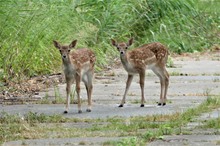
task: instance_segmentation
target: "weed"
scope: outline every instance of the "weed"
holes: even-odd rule
[[[118,142],[117,143],[118,146],[129,146],[127,145],[131,146],[134,146],[143,144],[142,141],[141,141],[136,137],[132,137],[130,138],[125,138]]]
[[[172,127],[171,129],[170,125],[167,125],[165,124],[161,126],[160,129],[162,133],[162,135],[170,135],[172,132]]]
[[[110,95],[117,96],[121,96],[121,94],[119,93],[113,93]]]
[[[203,95],[209,97],[212,90],[212,89],[207,88],[207,89],[204,90]]]
[[[201,51],[213,45],[219,43],[218,37],[219,31],[219,2],[215,1],[210,2],[206,1],[196,0],[192,1],[188,0],[171,0],[167,1],[155,0],[140,0],[127,2],[123,0],[111,1],[92,1],[88,0],[82,1],[43,1],[39,2],[34,0],[25,1],[21,0],[15,1],[1,1],[0,10],[0,42],[1,46],[0,71],[0,78],[6,80],[10,80],[14,78],[18,81],[25,77],[30,77],[36,75],[46,74],[56,72],[60,70],[61,62],[58,51],[53,47],[52,40],[56,39],[64,42],[68,42],[73,39],[78,39],[77,48],[82,47],[89,47],[94,51],[97,57],[96,69],[99,70],[105,65],[116,57],[116,52],[112,47],[109,41],[110,38],[115,38],[123,41],[129,37],[134,37],[136,41],[135,46],[139,46],[140,44],[158,41],[167,45],[172,52],[182,53],[183,52],[194,52]],[[168,66],[172,66],[172,60],[168,59]]]
[[[61,96],[59,90],[57,86],[54,86],[55,99],[55,101],[59,100],[59,99]]]
[[[58,123],[65,122],[67,119],[63,117],[61,116],[63,115],[54,115],[48,116],[44,114],[39,114],[31,112],[29,112],[29,113],[25,115],[25,119],[29,124],[40,123],[45,123],[54,122]]]
[[[170,76],[179,76],[180,74],[180,72],[170,72],[170,74],[169,72]]]
[[[80,143],[79,141],[79,145],[86,145],[86,142],[85,141],[81,141]]]
[[[132,92],[130,92],[126,95],[131,96],[137,96],[137,94]]]
[[[117,142],[114,141],[106,141],[101,144],[104,146],[116,145],[114,144]]]
[[[215,73],[212,75],[216,76],[220,76],[220,73]]]
[[[42,104],[49,104],[50,102],[48,93],[46,93],[46,95],[42,98],[43,99],[39,101],[41,105]]]
[[[213,82],[220,82],[220,78],[216,77],[214,79],[213,77]]]
[[[174,66],[175,68],[174,63],[171,57],[169,55],[168,58],[166,66],[170,68],[174,68]]]
[[[154,132],[150,131],[148,131],[144,133],[141,137],[146,141],[153,141],[151,140],[155,138],[155,136]]]
[[[23,140],[21,144],[22,145],[24,146],[27,145]]]
[[[205,122],[203,126],[200,126],[204,128],[209,128],[220,129],[220,116],[219,118],[213,119],[206,121]]]
[[[139,104],[141,102],[137,99],[136,99],[131,102],[131,103],[135,104]]]

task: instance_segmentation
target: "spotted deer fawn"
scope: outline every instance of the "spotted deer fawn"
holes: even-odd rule
[[[166,69],[166,62],[168,58],[168,50],[165,46],[160,43],[154,43],[146,44],[135,49],[127,52],[127,48],[131,46],[133,42],[133,38],[131,38],[128,42],[128,43],[123,42],[121,43],[117,43],[113,38],[111,41],[113,46],[115,46],[120,53],[120,58],[123,66],[126,71],[127,71],[128,75],[126,84],[126,88],[120,105],[118,106],[122,108],[125,102],[127,93],[131,84],[133,77],[135,74],[139,74],[140,79],[141,97],[141,107],[144,107],[145,98],[144,97],[144,91],[145,75],[145,71],[146,69],[150,69],[159,77],[161,86],[160,96],[160,100],[158,103],[159,106],[163,106],[166,105],[166,99],[167,91],[169,83],[169,75]]]
[[[70,101],[70,97],[71,87],[74,81],[76,82],[76,89],[78,101],[78,113],[82,112],[81,106],[80,93],[80,85],[81,79],[84,83],[87,91],[88,101],[88,105],[87,112],[91,112],[91,99],[93,87],[92,81],[93,79],[94,69],[94,65],[96,60],[95,55],[92,51],[86,48],[80,49],[74,50],[76,51],[72,51],[70,50],[76,46],[77,40],[73,40],[69,45],[62,45],[56,41],[53,41],[55,47],[59,50],[61,55],[64,68],[64,71],[66,83],[66,109],[63,113],[68,113]]]

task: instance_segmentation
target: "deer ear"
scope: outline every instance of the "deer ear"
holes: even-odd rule
[[[58,49],[60,49],[61,46],[60,45],[55,39],[53,42],[55,47]]]
[[[133,38],[130,38],[127,44],[127,46],[131,46],[133,43]]]
[[[111,42],[113,46],[117,47],[117,42],[113,39],[111,39]]]
[[[74,48],[76,46],[77,40],[74,40],[74,42],[73,40],[69,46],[69,48]]]

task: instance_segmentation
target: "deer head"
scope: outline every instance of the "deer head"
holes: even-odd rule
[[[72,48],[74,48],[77,42],[77,40],[72,41],[69,45],[62,45],[56,41],[54,40],[53,42],[55,47],[60,51],[61,56],[63,60],[64,62],[64,60],[68,60],[69,58],[69,54]]]
[[[125,42],[119,43],[117,43],[114,39],[110,40],[112,41],[112,45],[115,46],[120,53],[121,55],[125,55],[126,52],[129,46],[130,47],[133,43],[133,38],[129,39],[128,43],[123,43]]]

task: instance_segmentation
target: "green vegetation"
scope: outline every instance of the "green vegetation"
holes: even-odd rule
[[[212,120],[205,121],[205,124],[201,127],[205,128],[209,128],[220,129],[220,117],[216,119],[210,119]]]
[[[148,142],[157,139],[162,139],[164,135],[181,134],[190,134],[190,132],[183,128],[186,124],[192,121],[201,114],[220,107],[220,101],[219,97],[208,97],[206,101],[197,107],[188,110],[182,113],[176,113],[172,115],[156,115],[141,117],[143,116],[126,118],[126,119],[119,117],[110,118],[106,119],[88,119],[66,118],[61,115],[50,115],[41,114],[30,112],[23,116],[21,115],[10,115],[6,113],[1,113],[0,122],[0,143],[7,141],[16,140],[30,139],[43,138],[57,138],[80,137],[128,137],[119,141],[113,141],[105,142],[104,145],[126,145],[129,143],[135,145],[144,145]],[[219,128],[219,118],[207,121],[205,128]],[[73,126],[75,122],[76,126]],[[205,127],[197,127],[199,128],[203,128]]]
[[[58,40],[63,43],[69,43],[74,39],[78,39],[77,47],[88,47],[93,49],[97,56],[97,69],[101,69],[104,65],[111,63],[111,59],[116,57],[116,51],[110,44],[110,37],[124,41],[131,37],[135,37],[135,46],[145,43],[156,41],[162,42],[168,46],[173,53],[190,52],[201,51],[219,43],[219,33],[220,13],[218,10],[220,4],[218,0],[209,1],[195,0],[142,0],[130,1],[119,0],[115,1],[111,0],[106,1],[100,0],[93,1],[89,0],[80,1],[78,0],[68,0],[64,1],[56,0],[9,0],[7,1],[0,1],[0,46],[1,50],[0,65],[0,78],[5,80],[18,79],[31,76],[51,73],[60,70],[61,60],[58,51],[53,47],[52,40]]]

